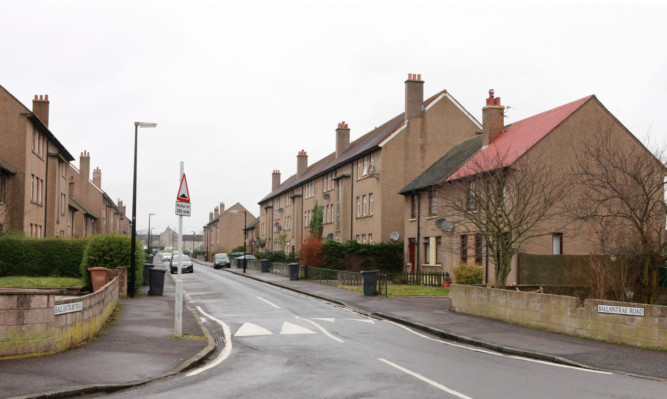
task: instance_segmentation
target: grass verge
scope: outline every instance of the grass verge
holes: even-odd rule
[[[387,296],[449,296],[449,289],[436,287],[431,287],[407,285],[388,285]],[[363,293],[363,288],[356,286],[349,286],[341,285],[337,287]],[[384,295],[384,286],[381,294]]]

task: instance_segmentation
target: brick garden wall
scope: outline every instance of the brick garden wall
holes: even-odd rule
[[[101,289],[85,296],[56,298],[62,291],[53,290],[0,289],[0,357],[17,357],[33,354],[45,354],[63,351],[87,341],[98,333],[116,306],[119,296],[119,278],[114,278]],[[61,305],[82,302],[82,311],[55,315],[55,305]]]
[[[667,306],[651,305],[599,300],[585,300],[583,304],[575,297],[515,291],[453,284],[449,287],[453,310],[457,312],[495,319],[518,324],[542,328],[552,331],[571,334],[614,342],[623,342],[635,346],[667,349]],[[644,310],[644,316],[636,316],[602,313],[598,313],[598,305],[602,305],[640,308]]]

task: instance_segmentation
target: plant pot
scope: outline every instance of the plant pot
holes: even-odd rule
[[[443,287],[444,288],[448,288],[450,285],[450,281],[445,281],[442,283]]]
[[[107,268],[103,267],[92,267],[87,269],[91,272],[91,280],[93,292],[97,291],[105,285],[107,284],[108,280]]]

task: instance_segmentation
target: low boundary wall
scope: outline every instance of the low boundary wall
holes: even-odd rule
[[[577,335],[612,342],[621,342],[635,346],[667,349],[667,306],[652,305],[588,299],[582,303],[575,297],[516,291],[452,284],[450,288],[450,297],[453,311],[534,327],[538,327],[557,332]]]
[[[0,289],[0,358],[13,357],[60,352],[79,345],[94,337],[104,325],[118,303],[119,293],[119,278],[116,277],[96,292],[83,296],[60,297],[62,290]]]

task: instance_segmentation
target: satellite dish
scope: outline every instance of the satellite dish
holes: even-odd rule
[[[329,200],[330,198],[330,197],[329,193],[324,193],[323,195],[323,199],[325,200]]]
[[[259,243],[261,240],[261,238],[259,237],[255,237],[255,238],[256,243],[260,244]]]
[[[274,226],[275,228],[279,228],[280,227],[280,223],[278,222],[274,222]]]
[[[327,240],[333,240],[334,238],[334,237],[333,233],[329,233],[327,236]]]
[[[435,223],[437,228],[438,228],[443,231],[447,232],[451,232],[453,229],[453,223],[447,219],[441,218],[442,219],[437,219]]]
[[[397,242],[399,238],[399,233],[395,231],[390,234],[390,240],[393,242]]]

